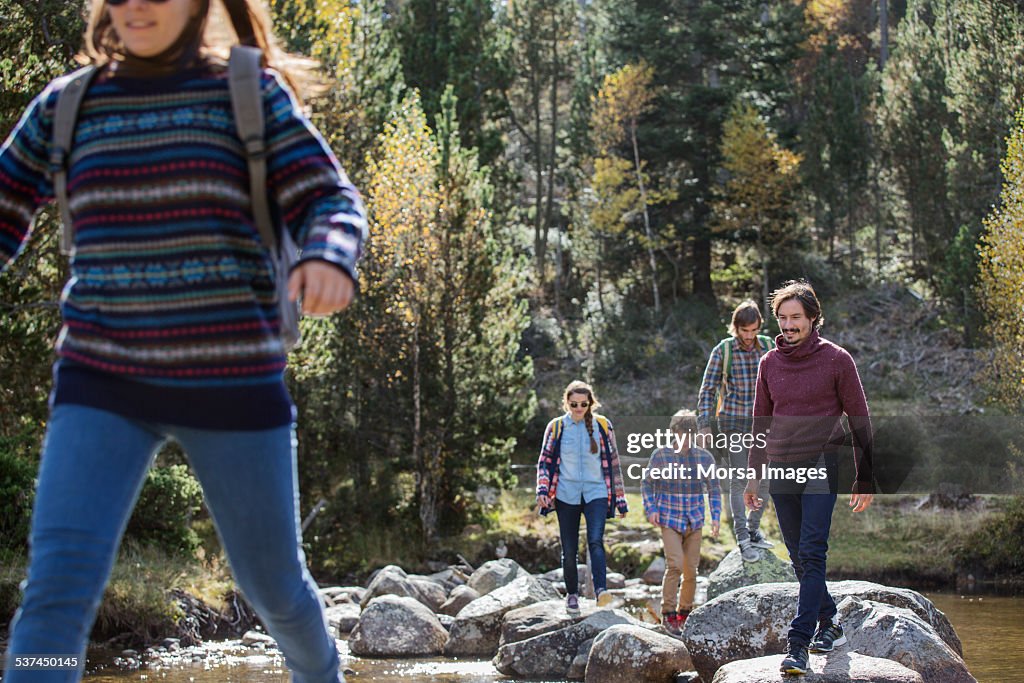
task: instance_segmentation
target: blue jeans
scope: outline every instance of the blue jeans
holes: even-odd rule
[[[30,535],[30,559],[22,604],[13,621],[8,654],[59,655],[79,654],[83,667],[86,644],[122,536],[148,470],[162,443],[173,438],[183,447],[204,490],[206,503],[232,566],[236,582],[277,642],[297,683],[342,682],[335,643],[329,634],[315,585],[306,568],[299,542],[298,500],[294,431],[288,426],[262,431],[230,432],[143,423],[89,407],[61,403],[52,412],[44,444]],[[83,671],[5,671],[4,682],[62,683],[79,680]]]
[[[561,545],[561,557],[563,573],[567,594],[579,594],[579,582],[577,564],[579,533],[581,516],[585,517],[587,540],[590,556],[595,593],[605,590],[607,568],[603,538],[608,508],[607,499],[601,498],[583,504],[568,504],[560,500],[554,501],[559,525]]]
[[[831,620],[837,612],[836,605],[826,586],[826,560],[832,515],[837,496],[835,485],[835,462],[834,457],[827,462],[823,459],[790,465],[772,463],[771,467],[783,467],[789,475],[808,468],[827,466],[830,479],[797,484],[790,480],[771,482],[771,495],[783,539],[787,547],[799,584],[797,613],[791,624],[787,639],[792,643],[808,646],[819,622]]]

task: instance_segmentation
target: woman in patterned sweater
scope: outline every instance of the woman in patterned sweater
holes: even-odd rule
[[[567,594],[567,610],[579,610],[577,552],[581,517],[585,517],[595,593],[599,607],[607,605],[613,599],[607,591],[605,550],[603,538],[606,519],[614,517],[616,509],[622,517],[627,511],[621,470],[613,428],[609,420],[595,412],[600,405],[589,385],[581,381],[574,381],[568,385],[563,395],[564,414],[552,420],[546,429],[537,468],[537,497],[540,513],[545,516],[554,508],[558,519],[562,553],[562,565]]]
[[[51,416],[44,445],[30,539],[31,556],[22,605],[13,623],[7,661],[17,654],[50,655],[82,654],[127,521],[155,453],[166,441],[177,441],[188,454],[239,585],[281,647],[296,682],[343,681],[335,648],[299,544],[293,405],[284,384],[285,351],[281,339],[272,260],[259,235],[250,203],[246,154],[234,124],[226,66],[211,55],[207,29],[209,0],[93,0],[86,38],[88,58],[100,68],[79,109],[67,175],[74,238],[69,280],[60,300],[64,324],[58,342]],[[319,134],[302,115],[282,74],[269,68],[260,75],[267,151],[267,192],[273,210],[302,250],[288,278],[289,297],[302,295],[305,313],[326,315],[345,308],[352,299],[366,224],[361,200]],[[36,210],[55,196],[49,165],[56,99],[65,80],[58,79],[33,100],[0,152],[0,266],[6,267],[23,248]],[[223,0],[241,43],[261,48],[267,65],[280,64],[265,10],[250,0]],[[5,682],[77,680],[79,671],[6,671]]]

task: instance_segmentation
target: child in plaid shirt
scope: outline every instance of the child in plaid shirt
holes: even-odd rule
[[[722,504],[719,483],[714,473],[715,461],[710,452],[692,445],[692,435],[698,430],[694,411],[680,410],[671,418],[670,427],[676,441],[673,446],[654,451],[642,480],[642,493],[645,516],[653,525],[660,527],[667,566],[662,587],[662,617],[665,628],[677,634],[693,606],[704,516],[704,492],[708,493],[711,509],[711,531],[715,538],[719,533]]]

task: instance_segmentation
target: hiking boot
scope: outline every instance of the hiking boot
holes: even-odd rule
[[[596,600],[598,607],[605,607],[612,603],[614,597],[606,590],[602,590],[597,593]]]
[[[815,652],[830,652],[836,647],[846,644],[847,640],[841,625],[837,623],[835,625],[830,621],[820,623],[809,647],[810,651]]]
[[[681,630],[690,614],[690,611],[678,611],[676,618],[676,622],[679,629]]]
[[[568,594],[566,600],[566,607],[567,611],[579,612],[579,606],[579,600],[578,595],[574,594]]]
[[[784,674],[789,675],[803,675],[807,673],[809,666],[808,662],[809,660],[808,648],[802,645],[790,643],[788,647],[788,655],[783,659],[779,670]]]
[[[678,635],[680,631],[680,626],[678,622],[678,616],[677,612],[672,611],[668,612],[664,612],[662,616],[662,624],[669,633],[674,635]]]
[[[745,539],[738,542],[739,548],[741,552],[741,557],[744,562],[755,562],[761,559],[760,552],[754,548],[750,540]]]
[[[758,529],[750,532],[750,541],[752,546],[756,548],[767,549],[773,548],[776,545],[771,541]]]

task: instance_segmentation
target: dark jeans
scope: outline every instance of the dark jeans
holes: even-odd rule
[[[772,467],[783,467],[788,475],[795,475],[802,469],[826,466],[830,475],[828,480],[809,481],[804,484],[795,483],[792,479],[771,480],[771,495],[782,535],[790,555],[793,567],[800,584],[797,612],[787,636],[791,643],[809,646],[818,622],[832,619],[837,612],[836,604],[826,588],[826,559],[833,508],[837,499],[835,484],[835,458],[822,456],[819,460],[787,465],[772,463]]]
[[[595,593],[606,589],[606,559],[603,538],[608,507],[607,500],[602,498],[583,504],[575,505],[556,500],[555,507],[558,520],[561,544],[561,559],[567,594],[579,594],[579,581],[577,567],[578,544],[581,516],[586,518],[586,529]]]

